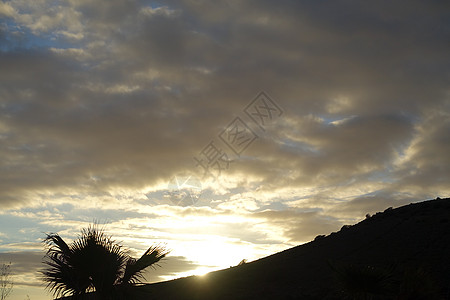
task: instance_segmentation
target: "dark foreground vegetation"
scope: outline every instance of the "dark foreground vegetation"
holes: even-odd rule
[[[196,299],[200,300],[261,299],[436,299],[450,299],[450,198],[412,204],[378,213],[353,226],[345,226],[338,232],[325,237],[321,235],[313,241],[250,263],[242,264],[236,267],[211,273],[204,277],[191,277],[139,287],[140,296],[136,295],[136,299]]]
[[[155,264],[166,256],[168,252],[165,248],[157,245],[150,247],[140,258],[136,259],[130,256],[127,249],[115,241],[95,225],[82,230],[80,237],[68,245],[58,234],[48,234],[44,241],[48,247],[44,261],[46,268],[41,272],[43,281],[47,284],[46,288],[56,296],[68,296],[72,299],[100,299],[104,300],[117,299],[126,299],[135,298],[131,294],[136,284],[144,280],[143,272],[146,268]]]
[[[193,276],[170,281],[133,287],[125,299],[188,300],[281,299],[450,299],[450,198],[433,200],[412,204],[395,209],[389,208],[372,216],[367,216],[365,220],[353,226],[343,226],[340,231],[326,236],[319,236],[313,241],[250,263],[243,263],[235,267],[210,273],[202,277]]]

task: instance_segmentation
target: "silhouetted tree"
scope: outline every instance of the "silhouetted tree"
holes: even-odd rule
[[[247,263],[247,259],[242,259],[237,266],[245,265]]]
[[[163,246],[152,246],[138,259],[132,258],[123,247],[114,241],[101,230],[93,225],[81,231],[81,236],[69,245],[57,234],[48,234],[44,241],[48,248],[44,261],[47,267],[42,273],[48,289],[56,296],[66,296],[70,295],[74,298],[82,298],[87,292],[96,291],[97,298],[104,299],[117,299],[119,294],[125,290],[125,288],[140,282],[144,279],[143,272],[147,267],[153,266],[169,253]]]
[[[10,275],[11,275],[10,270],[11,263],[7,264],[3,264],[0,268],[0,300],[4,300],[5,299],[9,296],[12,291],[13,286],[13,282]]]

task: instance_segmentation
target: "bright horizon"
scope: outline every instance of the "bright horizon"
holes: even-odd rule
[[[0,2],[0,263],[11,263],[15,286],[9,300],[38,300],[51,299],[37,276],[42,265],[44,233],[59,233],[67,242],[77,238],[81,229],[95,222],[137,257],[153,244],[163,244],[172,251],[159,268],[147,271],[149,283],[236,266],[242,259],[252,261],[312,240],[319,234],[328,234],[384,209],[449,195],[450,154],[449,23],[448,5],[435,2],[410,1],[406,4],[383,1],[369,4],[356,1],[313,3],[298,1],[225,1],[218,3],[187,1],[79,1],[20,0]]]

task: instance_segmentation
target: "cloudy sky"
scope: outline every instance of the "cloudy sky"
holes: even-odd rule
[[[235,0],[221,1],[69,0],[13,0],[0,3],[0,262],[12,262],[15,286],[11,299],[50,299],[37,278],[43,254],[42,240],[47,232],[57,232],[69,241],[77,237],[80,229],[95,221],[105,226],[107,232],[138,255],[155,242],[165,244],[173,251],[160,269],[150,271],[147,279],[152,282],[237,265],[241,259],[253,260],[308,241],[320,234],[326,234],[363,219],[366,213],[450,194],[450,43],[450,6],[447,1],[255,1]]]

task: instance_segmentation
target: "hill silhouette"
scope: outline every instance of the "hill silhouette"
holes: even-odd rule
[[[213,272],[201,277],[193,276],[169,281],[138,286],[130,290],[126,299],[179,300],[187,300],[292,299],[450,299],[450,198],[442,199],[437,198],[396,208],[390,208],[371,216],[353,226],[344,225],[339,232],[334,232],[327,236],[317,236],[315,240],[249,263],[242,263],[237,266]],[[95,299],[95,293],[87,295],[86,299]]]
[[[393,209],[389,208],[366,219],[353,226],[343,226],[340,231],[326,236],[319,236],[313,241],[249,263],[210,273],[202,278],[194,276],[141,286],[136,289],[135,299],[199,299],[326,299],[450,299],[450,198],[438,199],[408,205]]]

